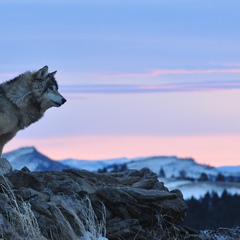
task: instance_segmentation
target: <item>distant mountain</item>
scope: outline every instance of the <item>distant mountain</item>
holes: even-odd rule
[[[187,158],[178,158],[174,156],[169,157],[161,156],[138,158],[129,159],[125,158],[120,158],[103,160],[93,161],[87,160],[67,159],[63,160],[55,161],[51,159],[37,151],[35,147],[25,147],[3,154],[3,155],[12,165],[14,169],[20,169],[26,165],[31,171],[50,170],[59,170],[69,168],[84,169],[90,171],[97,171],[100,169],[113,170],[115,165],[125,165],[129,169],[135,169],[139,170],[146,167],[152,171],[159,175],[160,170],[164,171],[165,177],[168,178],[183,178],[181,177],[197,179],[204,173],[210,178],[215,178],[219,173],[223,173],[227,176],[230,174],[240,177],[240,167],[226,167],[216,168],[196,163],[193,159]]]
[[[22,169],[25,165],[30,171],[34,171],[55,170],[61,170],[68,167],[57,161],[52,160],[39,152],[33,147],[25,147],[3,154],[2,157],[7,159],[11,164],[14,170],[15,169],[19,170]]]
[[[51,159],[39,152],[36,148],[32,147],[25,147],[3,154],[2,157],[7,159],[11,164],[14,169],[19,170],[26,166],[31,171],[57,170],[60,170],[68,168],[84,169],[90,171],[97,171],[104,168],[104,167],[108,168],[114,164],[119,164],[119,165],[123,164],[129,160],[125,158],[113,159],[98,161],[80,160],[72,159],[68,159],[56,161]]]
[[[69,159],[60,161],[62,163],[69,166],[69,167],[73,167],[81,169],[83,168],[90,171],[96,171],[104,168],[109,171],[113,170],[114,165],[119,165],[126,164],[128,169],[134,169],[139,170],[145,167],[149,168],[150,170],[154,172],[158,175],[161,169],[164,171],[166,178],[170,178],[174,177],[175,178],[182,177],[198,179],[202,173],[206,173],[210,179],[215,178],[220,172],[215,168],[207,165],[197,164],[193,159],[189,159],[179,158],[173,156],[171,157],[157,156],[155,157],[150,157],[129,159],[125,158],[107,160],[95,161],[86,161],[73,159]]]
[[[160,156],[156,157],[134,158],[132,159],[122,158],[107,160],[92,161],[72,159],[61,160],[60,162],[71,167],[81,169],[85,169],[91,171],[97,171],[101,169],[105,168],[105,170],[109,171],[113,170],[115,165],[121,165],[125,164],[128,169],[134,169],[139,170],[146,167],[158,175],[160,171],[160,169],[164,170],[166,178],[176,177],[181,177],[184,173],[185,177],[187,177],[196,179],[200,177],[203,172],[207,174],[210,177],[216,177],[219,172],[216,168],[205,165],[198,164],[192,159],[185,159],[174,157],[169,157]]]

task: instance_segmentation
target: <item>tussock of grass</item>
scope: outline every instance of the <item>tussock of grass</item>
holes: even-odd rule
[[[86,196],[85,198],[76,202],[66,196],[64,199],[65,200],[58,203],[59,207],[65,216],[71,216],[74,220],[75,224],[76,222],[75,228],[76,230],[76,224],[78,230],[79,231],[76,231],[81,233],[81,240],[107,240],[107,238],[105,238],[106,234],[106,210],[104,205],[102,203],[102,218],[99,222],[93,208],[90,198]]]
[[[49,203],[49,208],[52,213],[58,226],[60,226],[59,239],[80,240],[107,240],[106,235],[106,209],[102,203],[102,220],[98,220],[93,209],[90,198],[86,196],[84,199],[75,201],[67,196],[59,196],[59,201]],[[31,208],[31,204],[20,199],[17,199],[13,191],[9,185],[6,179],[2,176],[6,183],[0,185],[3,194],[5,195],[8,200],[5,211],[5,219],[0,222],[0,240],[12,239],[25,240],[47,240],[41,233],[39,225]],[[74,226],[70,225],[69,217],[73,219]],[[52,236],[48,239],[56,239],[56,236]],[[2,226],[7,224],[8,228],[3,228]]]
[[[5,178],[3,177],[5,181],[5,185],[1,185],[1,188],[3,192],[8,198],[10,200],[9,204],[10,208],[6,210],[7,220],[11,227],[14,232],[14,235],[18,235],[23,239],[31,239],[46,240],[46,238],[45,237],[41,235],[40,229],[37,221],[32,211],[30,203],[26,202],[22,200],[17,200],[15,195]],[[3,237],[2,237],[4,240],[4,233],[2,233]]]
[[[82,205],[84,206],[81,210],[82,216],[84,216],[85,224],[82,226],[84,226],[85,234],[90,232],[94,239],[102,238],[102,236],[106,236],[106,210],[104,205],[102,203],[102,219],[103,220],[99,221],[98,220],[93,209],[90,199],[87,197],[85,201],[85,204]]]

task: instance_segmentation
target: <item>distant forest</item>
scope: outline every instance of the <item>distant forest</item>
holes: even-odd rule
[[[193,197],[189,200],[185,201],[188,206],[187,216],[183,224],[190,227],[194,229],[202,230],[207,229],[216,229],[220,227],[232,228],[240,225],[240,195],[234,194],[236,195],[231,195],[225,190],[219,198],[218,194],[216,192],[206,193],[205,196],[198,200]]]

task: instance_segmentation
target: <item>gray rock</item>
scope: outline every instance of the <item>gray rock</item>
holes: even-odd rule
[[[10,173],[11,173],[12,169],[12,165],[4,158],[0,158],[0,175],[4,175]]]
[[[7,239],[12,239],[16,236],[27,239],[53,239],[59,240],[80,239],[85,234],[89,232],[97,238],[97,234],[101,233],[109,239],[170,239],[173,237],[186,235],[179,225],[183,220],[186,214],[187,206],[180,191],[168,191],[164,184],[158,181],[156,174],[145,168],[139,171],[134,170],[118,173],[97,173],[81,170],[69,169],[61,171],[53,171],[31,172],[25,168],[19,171],[8,171],[5,177],[9,183],[4,188],[0,188],[0,219],[4,224],[6,228],[0,228],[0,236],[7,236]],[[9,212],[20,211],[14,218],[19,218],[18,222],[27,215],[31,220],[28,227],[30,229],[33,225],[35,230],[28,232],[22,229],[13,228],[12,224],[15,220],[13,219],[9,220]],[[5,193],[8,187],[8,194]],[[14,234],[10,236],[12,230]]]

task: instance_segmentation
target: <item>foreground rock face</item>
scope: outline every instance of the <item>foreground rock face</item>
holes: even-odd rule
[[[183,220],[186,214],[187,206],[179,190],[170,191],[165,187],[163,183],[159,182],[156,175],[148,169],[143,169],[139,171],[134,170],[118,173],[95,173],[82,170],[69,169],[61,171],[30,172],[27,168],[17,171],[12,171],[10,167],[0,178],[0,236],[4,236],[4,239],[42,239],[70,240],[68,239],[97,239],[100,233],[110,239],[170,239],[177,236],[177,239],[183,239],[187,232],[182,229],[179,225]],[[83,238],[84,233],[88,233],[95,234],[95,238]],[[95,231],[99,233],[92,233]]]

